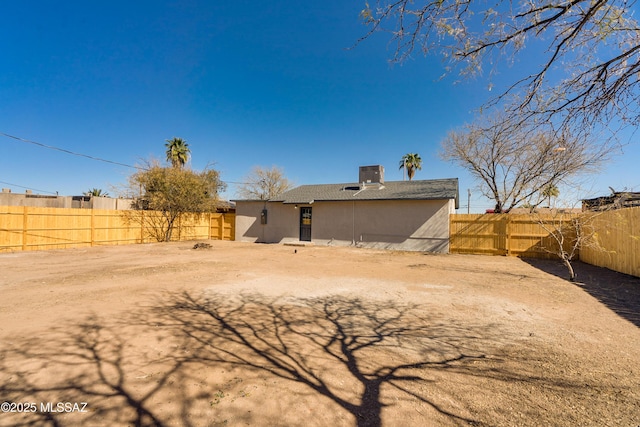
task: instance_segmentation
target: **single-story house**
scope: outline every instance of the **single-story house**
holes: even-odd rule
[[[299,186],[269,200],[236,200],[236,240],[267,243],[311,242],[318,245],[336,245],[448,253],[449,247],[449,217],[459,206],[458,178],[444,179],[384,182],[384,167],[376,165],[360,167],[359,183],[308,185]]]

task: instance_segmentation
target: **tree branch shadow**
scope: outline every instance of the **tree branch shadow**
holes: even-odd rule
[[[162,325],[178,328],[181,334],[191,337],[199,346],[193,356],[205,363],[226,363],[256,370],[266,370],[272,375],[303,384],[310,389],[334,402],[354,416],[358,426],[381,426],[381,414],[385,405],[381,401],[382,385],[423,380],[410,372],[428,368],[444,368],[456,362],[468,359],[481,359],[485,356],[472,348],[465,348],[465,342],[474,338],[473,332],[441,324],[425,326],[416,318],[415,307],[386,303],[384,307],[363,303],[361,299],[336,297],[301,300],[303,305],[282,305],[275,299],[267,300],[257,295],[243,295],[235,305],[220,297],[197,298],[184,293],[172,307],[160,309],[169,322]],[[385,363],[371,364],[373,353],[388,350],[402,349],[405,340],[418,340],[426,337],[431,343],[424,348],[425,355],[391,364]],[[327,370],[349,376],[361,385],[361,396],[357,399],[346,397],[336,390],[323,375]],[[466,423],[475,421],[442,409],[432,403],[433,408],[450,418]]]
[[[89,413],[75,414],[44,412],[9,414],[1,420],[16,426],[117,425],[153,426],[174,425],[227,425],[227,421],[251,425],[320,425],[327,420],[343,420],[341,425],[382,426],[392,412],[394,422],[423,425],[425,420],[446,425],[492,425],[486,415],[475,412],[462,395],[453,400],[440,398],[450,392],[447,377],[470,382],[475,378],[501,383],[519,382],[556,387],[555,380],[517,371],[497,358],[498,349],[510,341],[497,326],[482,320],[457,321],[445,315],[433,313],[428,306],[337,295],[306,299],[276,298],[258,294],[227,295],[208,293],[195,295],[185,292],[167,295],[153,305],[115,322],[91,317],[81,324],[54,328],[46,337],[14,339],[0,350],[0,396],[6,401],[65,402],[88,402]],[[244,399],[231,406],[225,399],[232,387],[215,383],[219,371],[236,383],[269,383],[262,400],[242,390]],[[306,399],[331,412],[313,420],[298,407],[298,401]],[[283,413],[260,413],[260,405],[265,405],[276,399]],[[282,384],[290,385],[290,389],[277,389]],[[420,404],[423,412],[413,410]],[[562,383],[561,388],[575,386]]]
[[[16,412],[2,415],[11,416],[9,425],[16,426],[47,425],[55,426],[72,425],[112,425],[163,426],[164,424],[154,413],[148,402],[152,396],[165,387],[169,377],[182,370],[183,360],[172,358],[163,358],[153,363],[169,361],[168,367],[153,385],[141,390],[132,384],[131,366],[127,361],[129,351],[125,336],[117,327],[107,327],[97,317],[90,317],[74,327],[54,328],[47,336],[13,341],[0,350],[0,394],[4,401],[35,403],[35,407],[23,413]],[[80,411],[70,413],[56,406],[58,402],[63,403],[78,403]],[[46,411],[42,405],[51,404]]]
[[[621,317],[640,327],[640,278],[617,272],[604,268],[577,261],[574,264],[577,275],[576,284]],[[523,258],[524,261],[538,269],[561,278],[566,278],[566,269],[559,261]]]

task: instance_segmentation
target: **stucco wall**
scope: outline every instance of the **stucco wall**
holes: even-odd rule
[[[264,235],[265,231],[265,227],[261,225],[260,218],[260,213],[266,205],[266,203],[262,201],[258,202],[250,201],[242,201],[236,203],[235,241],[256,242],[265,242]]]
[[[16,193],[2,192],[0,195],[0,206],[23,206],[46,207],[71,208],[72,201],[71,197],[48,195],[29,195],[22,193]]]
[[[312,243],[324,245],[355,245],[365,247],[441,252],[448,252],[449,230],[449,214],[455,211],[453,200],[426,201],[405,200],[401,201],[371,201],[319,202],[309,205],[292,205],[268,202],[250,202],[238,201],[236,213],[236,240],[271,243],[281,243],[299,240],[299,207],[308,206],[312,207]],[[260,224],[260,212],[267,208],[267,225]]]
[[[299,210],[293,205],[287,205],[280,203],[272,203],[261,201],[236,201],[236,241],[244,241],[266,243],[281,243],[291,241],[298,241],[299,237]],[[261,224],[261,213],[263,209],[267,209],[267,225]]]
[[[91,198],[79,196],[75,197],[71,196],[64,196],[46,195],[6,192],[0,192],[0,206],[17,206],[40,207],[65,208],[78,208],[116,210],[124,210],[131,209],[132,200],[106,197],[93,197]]]
[[[330,202],[314,204],[312,231],[312,240],[319,244],[334,244],[338,245],[353,244],[357,246],[390,249],[448,252],[449,222],[450,203],[446,201],[361,201],[346,203]]]

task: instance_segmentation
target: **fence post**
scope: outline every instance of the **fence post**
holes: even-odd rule
[[[144,216],[144,209],[140,210],[140,222],[141,226],[140,231],[141,231],[140,236],[140,243],[143,244],[144,242],[144,225],[145,221]]]
[[[448,217],[448,231],[449,229],[448,244],[447,253],[452,253],[451,248],[452,250],[452,241],[453,237],[452,232],[452,215],[454,215],[450,213]]]
[[[23,251],[27,250],[28,222],[28,207],[24,205],[23,210],[23,223],[22,244],[22,249]]]
[[[509,215],[510,214],[506,214],[506,223],[505,227],[506,237],[506,246],[507,256],[511,256],[511,234],[510,225],[511,219]]]
[[[91,216],[90,235],[90,246],[93,247],[94,245],[94,239],[95,239],[94,235],[95,225],[95,217],[94,213],[95,211],[92,205],[91,212]]]

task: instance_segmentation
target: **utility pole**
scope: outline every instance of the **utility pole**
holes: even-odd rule
[[[403,181],[405,181],[406,167],[406,158],[403,158]]]
[[[471,192],[469,188],[468,191],[468,199],[467,210],[467,214],[471,213],[470,212],[470,204]]]

